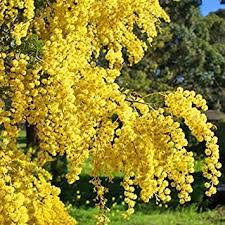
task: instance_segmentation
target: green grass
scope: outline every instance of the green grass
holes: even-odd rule
[[[195,160],[195,172],[201,172],[202,170],[203,162],[204,160],[200,158],[201,159]]]
[[[113,209],[110,214],[110,218],[111,222],[110,225],[225,225],[225,216],[221,216],[216,210],[212,211],[197,213],[194,206],[187,208],[182,208],[175,210],[166,210],[154,209],[148,212],[137,211],[131,216],[129,220],[124,220],[122,216],[122,209]],[[79,225],[95,225],[96,220],[95,219],[96,213],[97,215],[97,210],[93,208],[73,208],[71,211],[71,215],[76,219]]]
[[[25,130],[21,130],[19,134],[18,141],[18,147],[21,149],[25,150],[26,148],[26,131]]]

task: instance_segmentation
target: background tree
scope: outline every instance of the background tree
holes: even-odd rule
[[[180,2],[171,2],[163,1],[164,5],[171,16],[172,21],[169,26],[165,26],[162,30],[160,35],[156,38],[147,52],[143,60],[138,64],[131,68],[128,67],[124,68],[122,77],[118,79],[119,84],[129,88],[146,94],[156,91],[164,91],[173,89],[179,86],[193,90],[204,95],[208,101],[210,108],[215,109],[225,110],[225,94],[224,90],[225,80],[225,53],[224,48],[225,44],[225,27],[224,10],[220,10],[205,17],[200,14],[199,7],[199,1],[193,1],[188,0]],[[147,98],[152,101],[157,97],[152,96]]]

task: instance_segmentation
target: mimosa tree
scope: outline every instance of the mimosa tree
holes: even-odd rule
[[[141,60],[147,47],[160,29],[160,20],[170,21],[157,0],[51,0],[47,1],[21,0],[1,0],[0,5],[0,89],[1,93],[0,106],[0,118],[1,134],[0,153],[1,157],[0,168],[0,224],[21,225],[71,225],[76,223],[67,213],[63,204],[58,197],[59,189],[50,185],[51,175],[43,168],[47,162],[55,160],[59,156],[66,156],[68,169],[66,177],[71,184],[79,179],[79,175],[86,160],[90,159],[93,169],[92,173],[100,211],[97,224],[104,224],[108,222],[104,214],[105,206],[104,194],[105,190],[98,177],[103,174],[113,179],[113,172],[122,172],[124,176],[125,201],[128,206],[127,215],[133,214],[136,197],[134,193],[136,184],[141,188],[141,198],[145,203],[155,196],[159,202],[170,202],[170,189],[174,187],[178,190],[181,204],[190,201],[191,185],[193,181],[194,163],[193,154],[185,149],[188,143],[178,121],[183,120],[198,141],[206,143],[206,152],[203,174],[208,180],[206,184],[206,194],[210,196],[215,193],[221,166],[218,162],[219,154],[217,140],[212,130],[213,125],[208,122],[203,111],[207,110],[206,101],[199,95],[179,88],[173,93],[162,93],[165,103],[164,108],[154,108],[138,96],[127,96],[115,82],[125,61],[134,64]],[[36,151],[22,151],[18,146],[18,137],[21,123],[26,123],[34,128],[38,142]]]

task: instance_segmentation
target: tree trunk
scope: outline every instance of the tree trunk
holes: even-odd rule
[[[26,122],[26,142],[27,148],[32,147],[36,147],[38,144],[38,140],[36,131],[36,127],[33,125],[28,124],[28,122]]]

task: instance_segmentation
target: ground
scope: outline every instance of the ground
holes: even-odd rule
[[[158,209],[155,209],[150,212],[146,212],[138,211],[128,220],[123,220],[122,215],[123,211],[119,210],[112,210],[111,217],[111,225],[225,225],[225,210],[223,208],[221,213],[221,209],[222,208],[215,210],[198,213],[195,207],[192,206],[184,209],[182,209],[162,211]],[[79,225],[95,225],[95,216],[97,212],[96,209],[90,208],[72,208],[71,213],[76,219],[79,223]]]

